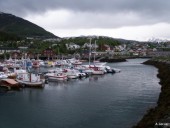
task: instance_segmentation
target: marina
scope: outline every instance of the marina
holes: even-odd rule
[[[78,78],[74,79],[49,81],[42,89],[28,88],[24,88],[20,91],[10,91],[6,94],[1,93],[0,102],[1,106],[0,119],[0,127],[11,127],[16,128],[23,127],[27,128],[32,127],[42,128],[51,127],[58,127],[63,128],[67,127],[72,128],[105,128],[103,127],[112,128],[114,127],[119,128],[130,128],[138,122],[149,108],[155,106],[160,92],[159,80],[156,76],[158,70],[154,67],[141,64],[148,59],[128,59],[127,62],[115,63],[110,63],[106,65],[112,68],[119,69],[122,71],[118,73],[106,73],[102,75],[90,75],[87,77]],[[32,68],[31,71],[33,73],[45,73],[49,70],[51,71],[57,68],[53,67],[47,68],[42,66],[41,69],[36,68]],[[8,111],[9,115],[6,115],[6,111]]]
[[[29,58],[25,59],[23,57],[20,59],[14,59],[10,58],[7,60],[1,62],[1,67],[0,78],[3,79],[7,79],[12,78],[17,81],[20,85],[20,87],[39,87],[43,88],[48,81],[63,81],[73,79],[80,79],[84,77],[87,77],[91,75],[103,75],[107,73],[114,73],[122,71],[119,69],[117,70],[105,64],[108,64],[106,63],[96,62],[90,63],[90,60],[88,66],[87,63],[84,63],[77,59],[73,58],[69,59],[55,60],[45,60],[47,61],[31,59],[31,61]],[[3,83],[1,86],[4,87]]]

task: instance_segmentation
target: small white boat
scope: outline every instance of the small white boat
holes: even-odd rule
[[[68,78],[71,79],[75,79],[79,77],[79,74],[74,70],[68,70],[66,73]]]
[[[91,69],[92,70],[92,74],[95,75],[102,75],[106,72],[104,67],[103,66],[89,65],[83,65],[86,67]]]
[[[67,74],[63,73],[48,73],[44,76],[48,77],[49,80],[67,80]]]
[[[86,66],[80,65],[82,66],[78,66],[74,68],[80,71],[80,73],[84,73],[90,75],[92,74],[93,70],[88,67],[90,66]]]
[[[55,66],[70,66],[71,64],[69,60],[56,60],[55,62]]]
[[[95,67],[94,65],[94,67],[90,67],[92,70],[92,74],[95,75],[102,75],[106,72],[104,70],[99,67]]]

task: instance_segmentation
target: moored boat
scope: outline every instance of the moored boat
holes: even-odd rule
[[[67,75],[64,73],[48,73],[44,76],[48,77],[48,80],[67,80]]]
[[[103,70],[98,67],[90,67],[92,70],[92,74],[95,75],[103,75],[105,73],[104,70]]]
[[[67,73],[66,73],[68,78],[71,79],[75,79],[79,77],[79,74],[74,70],[68,70]]]
[[[80,61],[77,60],[71,64],[75,65],[81,65],[83,63]]]
[[[102,75],[106,72],[104,67],[102,66],[98,67],[100,66],[92,65],[83,65],[86,67],[92,70],[92,75]]]
[[[39,74],[27,73],[22,73],[18,74],[18,75],[16,79],[16,81],[20,83],[22,85],[28,87],[44,87],[45,83],[45,79],[42,79]]]
[[[7,90],[16,89],[18,90],[20,87],[19,83],[16,81],[17,80],[6,78],[8,79],[2,79],[0,82],[1,89],[2,88],[6,88]]]

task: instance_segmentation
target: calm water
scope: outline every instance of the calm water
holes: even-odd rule
[[[113,67],[120,68],[123,72],[114,74],[113,75],[109,74],[102,76],[93,76],[93,77],[80,80],[74,80],[66,82],[51,82],[43,89],[30,89],[26,88],[21,91],[17,92],[11,92],[4,94],[0,94],[0,128],[129,128],[138,122],[149,108],[155,106],[160,92],[160,85],[158,84],[159,80],[156,76],[157,74],[157,69],[151,66],[139,64],[146,60],[142,59],[131,59],[127,62],[111,64],[108,64]]]

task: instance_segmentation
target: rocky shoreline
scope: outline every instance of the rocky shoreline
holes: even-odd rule
[[[150,60],[148,60],[143,64],[152,65],[158,68],[158,73],[157,77],[160,78],[161,91],[157,102],[157,106],[148,110],[141,120],[139,121],[137,125],[132,127],[133,128],[170,128],[170,64],[169,64],[165,62]]]

